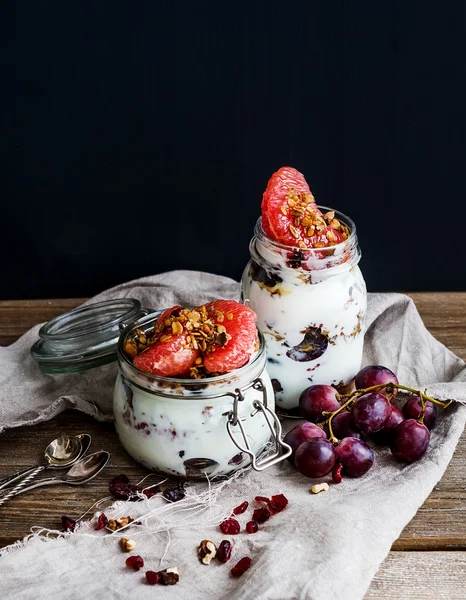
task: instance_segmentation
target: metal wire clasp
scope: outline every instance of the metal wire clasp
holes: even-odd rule
[[[233,410],[228,413],[227,428],[228,434],[235,445],[243,452],[250,456],[253,469],[260,471],[265,469],[281,461],[291,455],[292,450],[290,446],[281,440],[282,430],[281,424],[275,413],[268,407],[267,396],[267,390],[261,378],[258,378],[249,384],[240,388],[235,389],[233,396]],[[251,388],[260,391],[263,396],[263,401],[257,400],[253,400],[253,406],[255,410],[251,415],[252,419],[259,411],[263,415],[271,431],[273,440],[275,444],[275,451],[262,460],[257,460],[256,454],[252,451],[247,434],[238,414],[238,403],[244,401],[244,393]],[[244,439],[245,446],[240,445],[233,434],[232,428],[237,425]]]

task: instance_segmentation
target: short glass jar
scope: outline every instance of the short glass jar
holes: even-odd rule
[[[176,477],[194,479],[209,477],[226,476],[251,464],[257,470],[261,470],[288,456],[292,450],[281,441],[281,427],[274,411],[274,394],[270,378],[266,370],[266,355],[264,338],[259,331],[260,348],[249,364],[228,374],[200,380],[163,377],[143,372],[136,368],[124,352],[125,343],[136,335],[136,329],[145,333],[153,328],[160,311],[144,317],[125,329],[120,338],[118,346],[119,373],[114,390],[114,410],[115,426],[121,442],[131,456],[146,467]],[[256,458],[272,442],[273,452],[267,452],[265,458]]]
[[[358,265],[361,255],[354,223],[346,216],[335,210],[335,217],[350,229],[350,235],[344,242],[328,248],[308,249],[287,246],[276,242],[267,237],[258,219],[250,246],[251,259],[245,268],[242,279],[242,301],[254,310],[258,318],[258,325],[266,339],[268,362],[267,368],[272,379],[277,407],[287,410],[297,407],[300,393],[311,384],[329,384],[343,389],[351,382],[361,366],[367,298],[366,285]],[[334,209],[319,207],[323,213]]]

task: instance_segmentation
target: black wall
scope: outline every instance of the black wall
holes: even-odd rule
[[[466,290],[465,251],[465,62],[466,6],[463,0],[448,2],[284,2],[154,1],[141,2],[20,2],[2,3],[2,67],[0,161],[0,213],[3,250],[0,265],[0,298],[86,296],[128,279],[172,269],[200,269],[239,278],[248,257],[248,242],[260,210],[261,194],[272,171],[287,163],[304,172],[319,203],[341,209],[357,222],[363,254],[362,267],[370,290]]]

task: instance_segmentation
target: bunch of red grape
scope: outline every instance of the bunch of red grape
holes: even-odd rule
[[[355,378],[356,391],[342,397],[334,387],[326,385],[312,385],[303,391],[299,400],[300,415],[307,420],[297,425],[283,439],[292,449],[290,460],[303,475],[312,478],[322,477],[332,471],[334,481],[340,483],[342,475],[357,477],[364,475],[374,464],[374,453],[366,440],[370,440],[380,445],[388,445],[396,459],[407,462],[417,461],[425,454],[430,440],[430,430],[434,427],[437,416],[437,405],[446,407],[447,405],[420,392],[399,384],[396,375],[386,367],[377,365],[364,367]],[[401,410],[391,402],[400,388],[411,393]]]

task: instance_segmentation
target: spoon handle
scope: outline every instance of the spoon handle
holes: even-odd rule
[[[58,478],[50,478],[48,479],[41,479],[40,481],[26,487],[22,487],[21,489],[12,489],[13,494],[9,497],[14,497],[23,493],[27,492],[40,487],[63,484],[74,485],[79,485],[77,484],[70,484],[70,483]],[[0,505],[4,497],[9,494],[9,490],[4,490],[0,492]]]
[[[25,477],[17,484],[10,489],[8,491],[5,495],[0,498],[0,506],[2,505],[19,493],[42,471],[45,469],[45,465],[40,465],[32,470],[30,474]]]
[[[4,478],[0,479],[0,490],[4,489],[5,488],[22,477],[28,474],[36,469],[36,466],[32,467],[29,467]]]

